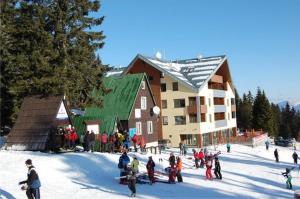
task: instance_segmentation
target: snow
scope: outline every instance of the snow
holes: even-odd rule
[[[137,198],[153,199],[156,198],[172,198],[176,199],[185,198],[275,198],[293,198],[293,190],[288,190],[285,187],[285,179],[281,174],[287,166],[289,168],[295,166],[292,162],[292,148],[277,147],[279,151],[280,163],[275,163],[273,153],[275,146],[271,145],[268,152],[263,145],[256,148],[232,144],[232,153],[226,153],[226,149],[225,145],[218,146],[216,151],[220,150],[223,153],[219,156],[222,170],[223,180],[217,180],[209,181],[205,180],[205,169],[191,169],[194,160],[188,159],[192,156],[190,148],[187,157],[183,157],[183,183],[171,184],[156,183],[152,185],[144,184],[137,184]],[[0,153],[1,160],[0,169],[0,199],[26,198],[25,192],[21,191],[18,182],[26,178],[27,169],[24,163],[26,159],[31,158],[38,172],[42,183],[41,194],[43,199],[52,198],[60,199],[71,198],[77,199],[84,198],[102,198],[117,199],[128,198],[129,190],[127,186],[118,184],[118,180],[114,178],[120,175],[117,165],[120,154],[96,153],[74,153],[54,154],[35,152],[5,151],[3,149]],[[171,151],[178,155],[178,149],[171,149],[157,155],[151,154],[156,164],[156,171],[168,166],[167,159]],[[292,181],[294,190],[300,189],[299,174],[298,167],[292,171]],[[146,171],[145,166],[147,158],[150,154],[144,154],[136,153],[140,163],[140,172]],[[159,158],[163,158],[163,163],[159,163]],[[129,152],[131,158],[134,153]],[[213,146],[209,149],[213,150]]]

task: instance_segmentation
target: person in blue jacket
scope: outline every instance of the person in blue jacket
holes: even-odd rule
[[[124,178],[127,174],[128,170],[128,165],[130,162],[130,158],[128,156],[126,151],[125,150],[121,156],[120,156],[119,160],[118,167],[120,170],[120,184],[126,184],[128,179]]]

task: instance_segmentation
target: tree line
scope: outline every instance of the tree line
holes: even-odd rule
[[[1,21],[0,26],[0,60],[1,70],[0,77],[1,97],[0,101],[1,105],[1,125],[12,125],[16,118],[16,114],[24,97],[37,94],[45,96],[50,95],[64,95],[69,103],[71,107],[82,108],[91,104],[102,106],[102,99],[95,99],[92,94],[93,89],[97,91],[105,92],[102,82],[102,77],[107,67],[101,63],[100,58],[96,56],[95,52],[103,47],[105,35],[98,29],[105,17],[96,17],[90,14],[97,12],[100,8],[100,2],[97,0],[29,0],[0,0],[0,6]]]
[[[257,130],[263,129],[261,130],[268,132],[270,136],[275,136],[273,137],[281,136],[285,138],[294,138],[298,139],[300,131],[300,112],[296,112],[294,108],[287,103],[285,107],[281,108],[276,104],[270,102],[266,96],[265,92],[258,88],[255,98],[250,91],[243,94],[241,99],[236,90],[235,89],[236,98],[237,120],[237,124],[238,128],[242,131],[254,129]]]

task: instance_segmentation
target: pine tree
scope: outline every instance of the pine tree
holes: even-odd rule
[[[282,111],[281,116],[280,127],[280,131],[279,135],[285,138],[290,138],[292,135],[292,133],[290,125],[290,120],[292,119],[291,116],[291,109],[289,104],[287,103],[285,107]]]
[[[251,93],[249,91],[248,95],[244,94],[243,93],[243,97],[240,109],[241,113],[240,117],[241,123],[241,128],[244,130],[250,130],[252,127],[252,107],[251,96],[250,98]]]
[[[272,115],[271,124],[271,131],[269,132],[273,137],[277,137],[279,132],[280,122],[280,118],[281,112],[279,106],[272,103],[271,104],[271,111]]]
[[[18,1],[18,6],[13,5],[13,16],[9,27],[4,27],[5,31],[10,39],[6,40],[11,44],[5,51],[1,51],[1,55],[5,63],[5,74],[10,78],[5,84],[13,98],[14,106],[13,111],[16,112],[17,108],[20,104],[20,100],[25,96],[33,94],[51,95],[54,94],[64,94],[73,107],[78,107],[82,108],[88,105],[94,104],[98,106],[102,105],[101,99],[96,99],[92,97],[93,88],[99,91],[106,91],[102,84],[102,76],[106,68],[96,57],[95,51],[103,47],[103,42],[104,36],[102,31],[95,31],[90,29],[101,25],[104,17],[97,18],[91,17],[89,13],[98,11],[100,7],[99,1],[93,1],[85,0],[73,1],[55,0],[56,1],[31,0],[27,1]],[[1,95],[1,100],[5,99]]]
[[[242,114],[241,110],[242,100],[240,98],[238,93],[236,89],[233,90],[235,90],[235,94],[236,108],[236,112],[237,126],[239,129],[242,128],[242,121],[240,120],[241,118],[241,114]]]

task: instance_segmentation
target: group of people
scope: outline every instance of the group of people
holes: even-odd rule
[[[75,148],[76,144],[77,139],[78,141],[78,136],[76,132],[74,127],[70,127],[72,128],[67,128],[63,130],[63,147],[66,149],[71,149],[71,150]]]

